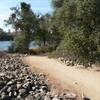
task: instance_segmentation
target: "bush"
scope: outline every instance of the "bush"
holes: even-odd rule
[[[30,42],[27,37],[26,38],[23,32],[22,34],[18,34],[15,38],[14,41],[11,46],[10,46],[8,51],[10,52],[14,52],[25,53],[27,52],[29,48],[29,44]]]
[[[51,52],[54,50],[53,48],[45,46],[46,47],[41,47],[30,49],[28,53],[31,54],[33,54],[37,55],[46,53]]]
[[[71,30],[65,34],[64,40],[63,40],[57,50],[58,52],[62,52],[62,55],[67,57],[71,57],[69,58],[73,61],[75,61],[82,64],[87,67],[87,66],[91,66],[91,65],[96,63],[98,60],[100,63],[99,59],[100,57],[98,53],[98,48],[95,42],[95,40],[94,35],[93,37],[91,33],[87,38],[83,30],[81,29],[73,29],[75,30]],[[100,51],[99,52],[100,54]]]

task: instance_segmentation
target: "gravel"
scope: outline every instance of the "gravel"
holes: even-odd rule
[[[76,99],[77,95],[75,94],[70,92],[66,93],[62,93],[65,95],[50,95],[52,94],[50,90],[51,90],[51,87],[46,80],[45,75],[43,73],[39,73],[31,72],[28,65],[23,64],[22,60],[21,60],[24,55],[18,54],[12,54],[11,56],[11,54],[4,57],[0,58],[0,100],[78,100]]]

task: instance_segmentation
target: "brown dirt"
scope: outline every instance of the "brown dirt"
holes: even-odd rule
[[[74,92],[76,92],[80,95],[84,94],[88,97],[92,99],[90,100],[100,100],[100,72],[93,71],[81,69],[79,69],[75,67],[71,67],[71,66],[69,67],[61,63],[54,59],[51,59],[45,56],[29,56],[24,58],[24,62],[28,64],[33,71],[36,69],[38,69],[38,70],[43,72],[49,75],[51,77],[48,79],[53,80],[52,83],[57,83],[58,86],[57,87],[62,87],[64,90],[64,88],[70,90]],[[58,88],[60,89],[62,88]]]

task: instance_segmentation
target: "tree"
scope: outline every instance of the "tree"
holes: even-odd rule
[[[37,33],[35,35],[35,40],[38,44],[38,45],[42,46],[46,46],[47,44],[48,37],[49,33],[49,29],[50,15],[48,14],[44,15],[42,15],[38,17],[38,24]]]
[[[46,14],[44,15],[40,15],[42,16],[38,17],[38,28],[36,29],[38,29],[36,34],[35,35],[35,40],[38,44],[40,47],[44,48],[45,47],[49,49],[54,50],[56,48],[59,43],[60,38],[61,38],[59,34],[59,31],[58,33],[56,27],[54,27],[54,25],[53,20],[54,20],[52,16],[50,14]]]
[[[62,7],[64,0],[52,0],[53,7],[56,9],[57,8],[58,8]]]
[[[0,41],[8,41],[13,40],[13,35],[12,37],[10,33],[9,35],[9,33],[4,31],[4,30],[0,28]]]
[[[69,54],[72,59],[84,64],[87,66],[87,65],[91,66],[92,64],[97,62],[97,58],[100,63],[100,29],[99,31],[100,23],[100,11],[99,13],[100,5],[99,6],[100,2],[99,0],[83,0],[85,1],[79,0],[64,0],[63,4],[60,7],[60,9],[57,5],[56,8],[54,12],[55,21],[55,26],[57,26],[59,31],[62,35],[62,39],[59,47],[58,48],[62,50],[66,51],[66,52],[68,56]],[[59,3],[59,0],[58,1]]]
[[[6,20],[7,24],[11,24],[13,28],[14,28],[16,32],[16,36],[13,44],[14,45],[13,48],[14,46],[14,51],[17,51],[15,50],[20,51],[17,47],[21,46],[20,47],[19,49],[21,48],[21,51],[25,52],[29,49],[29,46],[30,42],[32,39],[33,34],[35,33],[37,21],[36,19],[36,15],[32,12],[31,7],[30,5],[23,2],[21,3],[19,8],[15,7],[11,8],[11,9],[13,12],[10,16],[8,20],[7,21]]]

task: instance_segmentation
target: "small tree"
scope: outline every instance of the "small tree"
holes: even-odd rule
[[[32,40],[32,37],[35,32],[36,28],[37,20],[36,21],[36,16],[32,11],[30,5],[23,2],[22,2],[20,6],[20,8],[16,8],[16,7],[11,8],[11,9],[13,12],[7,21],[6,21],[8,25],[11,24],[13,28],[14,28],[16,32],[16,36],[14,40],[14,44],[13,48],[14,46],[14,51],[20,51],[20,48],[22,52],[28,50],[29,48],[30,41]]]

